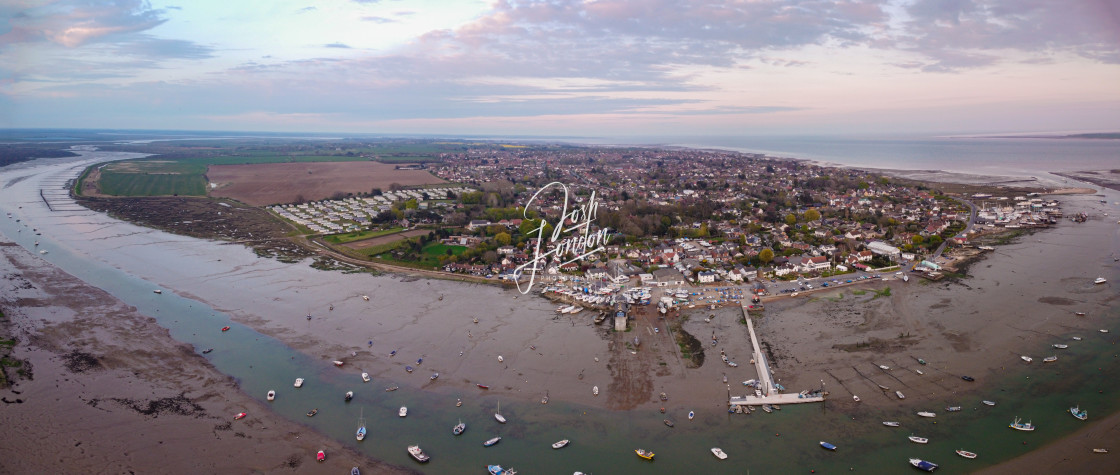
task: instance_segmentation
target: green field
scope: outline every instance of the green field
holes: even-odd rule
[[[395,227],[385,230],[371,231],[367,230],[363,231],[329,235],[322,238],[326,241],[335,244],[343,244],[370,238],[378,237],[403,231],[404,227]]]
[[[162,161],[143,161],[139,162],[121,162],[103,166],[98,184],[102,193],[117,196],[164,196],[168,195],[205,196],[207,183],[204,177],[206,166],[191,163]]]

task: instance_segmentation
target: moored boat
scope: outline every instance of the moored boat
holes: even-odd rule
[[[901,423],[894,421],[885,421],[881,423],[885,426],[892,427],[899,427]]]
[[[314,408],[306,413],[307,417],[312,417],[316,415],[318,411],[317,408]]]
[[[1050,356],[1043,359],[1043,362],[1053,362],[1057,361],[1058,358],[1055,354],[1054,356]]]
[[[507,469],[503,469],[500,465],[488,465],[487,468],[488,472],[492,475],[514,475],[518,473],[511,468]]]
[[[478,383],[475,385],[481,389],[488,390],[489,388],[489,386],[488,385],[484,385],[480,383]]]
[[[162,294],[162,290],[158,289],[152,291],[157,294]],[[38,245],[38,243],[36,240],[36,245]]]
[[[221,329],[222,332],[226,332],[226,331],[230,330],[231,327],[230,326],[226,326]]]
[[[962,406],[947,406],[945,411],[952,412],[958,412],[962,410]]]
[[[359,423],[359,427],[356,432],[356,439],[359,441],[363,441],[367,433],[366,425],[364,419],[364,410],[360,414]]]
[[[972,377],[967,375],[963,375],[962,374],[961,379],[968,382],[972,382],[976,380]]]
[[[1107,280],[1106,279],[1102,277],[1098,277],[1092,282],[1095,284],[1103,284],[1107,282]]]
[[[396,391],[400,387],[396,385],[393,385],[386,388],[385,387],[385,392],[389,392]]]
[[[500,402],[498,402],[497,407],[497,409],[494,415],[495,419],[500,423],[505,424],[507,421],[505,417],[500,413]]]
[[[1022,358],[1021,359],[1027,363],[1031,363],[1033,360],[1034,359],[1029,356],[1024,355],[1020,357]]]
[[[692,421],[695,416],[695,415],[693,411],[690,411],[688,414],[688,419]]]
[[[405,368],[406,372],[411,373],[415,370],[414,369],[412,366],[408,365],[407,364]]]
[[[926,411],[919,411],[921,412],[917,412],[917,415],[921,417],[932,418],[936,417],[936,414],[932,412]]]
[[[1065,344],[1055,344],[1054,343],[1053,348],[1060,349],[1067,349],[1069,345]]]
[[[635,453],[640,457],[648,460],[652,460],[655,455],[653,452],[648,451],[638,448],[640,449],[635,449]]]
[[[437,372],[438,373],[433,373],[430,378],[430,380],[434,381],[435,380],[439,377],[439,373]]]
[[[1079,406],[1069,407],[1069,412],[1076,418],[1080,420],[1087,420],[1087,411],[1081,410]]]
[[[453,435],[457,435],[456,436],[460,435],[464,432],[466,428],[466,424],[461,421],[461,419],[460,419],[458,424],[453,427]]]
[[[666,426],[670,427],[674,427],[674,423],[670,420],[668,419],[664,419],[663,422]]]
[[[714,447],[710,449],[714,456],[715,456],[721,460],[723,460],[727,459],[728,455],[718,447]]]
[[[294,387],[297,388],[303,387],[302,386],[305,380],[302,378],[296,378],[294,383]]]
[[[500,442],[502,438],[503,437],[497,436],[499,437],[495,437],[488,440],[483,443],[484,447],[489,447],[494,445]]]
[[[403,417],[402,418],[407,416],[407,407],[402,405],[398,412],[399,417]]]
[[[854,402],[861,402],[861,400],[858,395],[854,395],[853,393],[853,398]]]
[[[965,458],[973,459],[977,457],[977,455],[978,454],[961,449],[954,451],[959,455]]]
[[[348,391],[347,393],[346,391],[344,398],[345,402],[350,402],[353,398],[353,391]]]
[[[599,390],[598,386],[593,386],[593,387],[592,391],[594,396],[596,396],[599,394]]]
[[[570,442],[570,440],[566,439],[564,439],[559,441],[552,444],[552,448],[555,449],[559,449],[567,446]]]
[[[209,348],[207,349],[202,351],[202,354],[207,354],[213,351],[213,348]]]
[[[890,367],[885,365],[879,365],[879,368],[885,371],[889,371],[890,369]]]
[[[1020,417],[1015,417],[1013,422],[1008,426],[1011,428],[1016,430],[1025,431],[1034,431],[1035,427],[1031,422],[1021,423]]]
[[[273,401],[275,398],[276,394],[274,390],[269,390],[266,397],[268,401]]]
[[[900,391],[896,391],[895,393],[898,398],[901,399],[905,399],[905,395]]]
[[[932,472],[939,466],[931,462],[915,458],[911,458],[909,461],[911,465],[923,471]]]
[[[367,372],[363,372],[361,375],[363,382],[368,382],[371,380],[369,375]]]
[[[833,451],[837,450],[837,447],[833,444],[824,441],[820,441],[819,444],[822,448]]]
[[[1091,452],[1098,453],[1108,453],[1108,449],[1104,448],[1095,448],[1091,450],[1093,451]]]
[[[923,437],[911,435],[907,438],[912,442],[920,444],[926,444],[928,443],[928,439]]]
[[[324,450],[319,450],[316,455],[317,462],[321,462],[325,461],[326,456]]]
[[[425,453],[422,450],[418,445],[412,445],[407,448],[410,455],[416,460],[421,463],[425,463],[429,461],[430,457]]]
[[[997,404],[993,401],[987,400],[983,400],[982,403],[989,406],[993,406]]]
[[[234,420],[239,420],[244,418],[248,415],[247,414],[246,412],[242,412],[235,415]]]

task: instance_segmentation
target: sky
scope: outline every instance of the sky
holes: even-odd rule
[[[0,128],[98,128],[404,134],[582,136],[728,135],[1018,133],[1120,131],[1120,0],[729,0],[725,1],[629,0],[225,0],[0,0]]]

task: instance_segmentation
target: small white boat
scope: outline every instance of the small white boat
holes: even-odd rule
[[[368,301],[371,299],[367,296],[364,295],[362,296],[363,300]]]
[[[890,369],[890,367],[885,365],[879,365],[880,368],[885,371],[889,371]]]
[[[919,375],[924,375],[924,372],[920,371],[922,370],[915,369],[915,372]]]
[[[710,449],[714,456],[721,460],[725,460],[728,457],[726,453],[719,448],[718,447],[714,447]]]
[[[885,421],[881,423],[885,426],[892,427],[899,427],[901,423],[894,421]]]
[[[336,366],[340,367],[344,365],[344,362],[339,360],[335,360],[331,362]]]
[[[854,395],[853,393],[853,400],[856,402],[861,402],[861,400],[858,395]]]
[[[361,375],[363,382],[368,382],[370,381],[370,377],[368,373],[367,372],[363,372]]]
[[[407,416],[407,406],[403,406],[399,409],[398,413],[399,417],[403,417],[402,418]]]
[[[1055,344],[1054,343],[1053,348],[1060,349],[1067,349],[1068,347],[1068,345],[1064,344]]]
[[[1102,277],[1098,277],[1092,282],[1095,284],[1103,284],[1107,282],[1107,280],[1106,279]]]
[[[1025,431],[1034,431],[1035,427],[1031,422],[1021,423],[1020,418],[1016,417],[1009,427],[1016,430]]]
[[[500,423],[504,424],[507,422],[506,418],[502,415],[500,413],[500,402],[499,402],[494,416],[496,420]]]
[[[154,293],[158,294],[162,294],[162,290],[157,289],[153,291]],[[37,242],[36,245],[38,245]]]
[[[987,400],[982,400],[982,403],[989,406],[993,406],[997,404],[993,401]]]
[[[303,386],[304,380],[303,378],[296,378],[294,385],[295,388],[299,388]]]
[[[494,445],[498,443],[503,438],[499,436],[498,436],[485,441],[483,445],[486,447],[489,447]]]
[[[1104,448],[1095,448],[1091,450],[1093,451],[1091,452],[1098,453],[1108,453],[1108,449]]]
[[[1099,332],[1102,333],[1109,333],[1109,330],[1105,329],[1100,329]]]
[[[1071,338],[1076,341],[1082,341],[1082,337],[1076,336],[1075,336]]]
[[[977,456],[977,454],[961,449],[956,450],[956,452],[959,455],[965,458],[971,459],[975,459]]]
[[[267,400],[269,401],[273,401],[275,398],[276,394],[274,390],[270,390],[267,394]]]
[[[912,442],[920,444],[926,444],[928,443],[928,439],[926,438],[912,435],[907,438]]]
[[[504,359],[502,355],[498,355],[497,358],[498,361],[500,362],[504,362]]]
[[[900,391],[896,391],[896,396],[900,399],[905,399],[905,395]]]
[[[564,439],[559,441],[552,444],[552,448],[555,449],[559,449],[564,447],[568,445],[570,442],[568,439]]]
[[[1043,362],[1053,362],[1057,361],[1058,357],[1056,356],[1050,356],[1043,359]]]
[[[599,394],[599,390],[598,386],[593,386],[593,387],[592,391],[594,396],[596,396]]]
[[[922,411],[917,413],[918,416],[928,418],[932,418],[936,417],[936,413],[926,411]]]
[[[1027,363],[1031,363],[1033,360],[1034,359],[1029,356],[1024,355],[1020,357],[1022,358],[1021,359]]]
[[[695,416],[695,415],[693,411],[690,411],[688,414],[688,419],[692,421]]]

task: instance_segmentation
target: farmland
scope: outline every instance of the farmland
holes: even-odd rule
[[[119,196],[206,196],[205,166],[187,162],[153,160],[117,162],[108,164],[91,174],[85,184],[86,191],[97,190],[89,194],[97,194]]]

